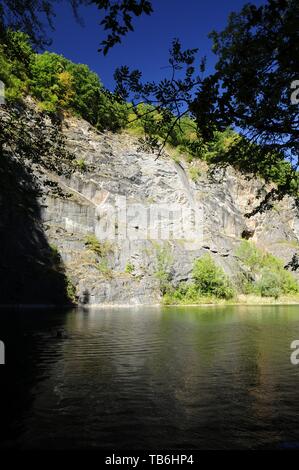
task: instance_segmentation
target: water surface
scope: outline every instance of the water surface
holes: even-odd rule
[[[290,343],[299,337],[299,306],[246,306],[210,307],[188,307],[74,310],[65,312],[54,310],[8,312],[0,311],[0,339],[5,342],[7,364],[0,367],[1,391],[0,410],[1,414],[0,447],[38,448],[173,449],[219,449],[280,448],[299,445],[299,367],[290,364]]]

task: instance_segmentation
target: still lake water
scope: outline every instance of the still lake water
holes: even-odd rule
[[[90,310],[1,312],[0,339],[5,342],[7,364],[0,367],[1,391],[0,409],[1,413],[0,447],[61,449],[66,448],[143,449],[218,449],[281,448],[299,445],[299,367],[290,364],[290,343],[299,337],[299,306],[247,306],[211,307],[185,307]]]

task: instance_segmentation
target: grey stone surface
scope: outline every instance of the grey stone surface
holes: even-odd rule
[[[76,159],[85,162],[86,171],[77,171],[69,178],[52,173],[47,173],[47,178],[56,182],[61,190],[59,195],[46,189],[40,200],[44,229],[50,244],[57,246],[63,260],[67,274],[74,284],[81,304],[132,304],[130,305],[157,303],[160,299],[159,287],[156,279],[158,244],[163,244],[172,255],[171,270],[174,284],[191,278],[193,260],[205,253],[209,252],[233,279],[240,268],[235,252],[244,231],[250,232],[255,243],[282,258],[287,264],[299,247],[299,220],[292,199],[287,197],[276,203],[273,209],[249,218],[244,216],[257,206],[266,190],[263,181],[249,176],[245,177],[232,168],[214,170],[203,162],[188,163],[182,158],[180,162],[166,156],[157,158],[154,154],[139,151],[136,137],[126,134],[98,133],[85,121],[74,118],[66,118],[63,125],[67,148],[75,154]],[[181,239],[160,242],[143,233],[144,239],[111,239],[104,261],[86,246],[86,236],[92,234],[99,238],[101,224],[110,217],[106,204],[114,204],[120,196],[125,197],[129,203],[139,203],[150,206],[156,203],[168,205],[177,203],[186,211],[203,209],[203,225],[196,227],[195,244],[191,244]],[[198,165],[201,174],[196,182],[190,178],[189,171],[192,165]],[[130,229],[142,232],[142,220],[137,217]],[[164,227],[170,230],[173,226],[172,220],[163,219]],[[131,273],[126,272],[128,264],[134,267]],[[115,230],[120,232],[123,228],[118,226]],[[175,220],[174,224],[179,224],[181,220]]]

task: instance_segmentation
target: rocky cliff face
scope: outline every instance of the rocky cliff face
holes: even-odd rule
[[[136,138],[127,134],[98,133],[86,122],[73,118],[66,118],[63,123],[66,147],[77,158],[78,168],[69,178],[47,170],[46,177],[53,185],[44,186],[45,172],[40,172],[38,163],[33,167],[43,189],[39,199],[41,210],[41,225],[49,245],[56,246],[62,258],[66,274],[75,286],[78,299],[81,304],[148,304],[159,303],[161,295],[156,274],[162,249],[169,263],[174,284],[190,278],[193,260],[208,251],[233,279],[240,269],[235,250],[243,237],[250,237],[259,245],[288,262],[299,248],[299,219],[292,200],[287,198],[277,203],[273,209],[250,217],[246,217],[259,203],[266,191],[262,181],[249,176],[245,177],[230,168],[216,170],[203,163],[189,164],[182,158],[179,162],[167,156],[160,157],[140,150]],[[193,227],[192,240],[176,236],[166,240],[159,239],[160,228],[171,234],[181,224],[186,214],[193,217],[195,213],[200,214]],[[162,214],[153,224],[160,223],[153,232],[149,231],[143,217],[158,206],[177,207],[182,210],[170,217]],[[102,252],[97,254],[86,241],[90,234],[98,238]],[[113,236],[109,236],[107,241],[102,240],[103,230],[113,227]],[[123,216],[125,202],[130,209],[125,222]],[[117,217],[111,214],[111,207],[118,207]],[[196,172],[191,168],[196,165]],[[0,209],[5,213],[5,206]],[[138,211],[139,204],[142,210]]]

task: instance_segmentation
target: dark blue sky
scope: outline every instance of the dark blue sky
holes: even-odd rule
[[[142,71],[146,80],[159,80],[167,74],[165,67],[168,62],[168,52],[172,39],[176,37],[180,38],[184,47],[200,48],[200,55],[207,55],[207,71],[212,71],[215,61],[215,57],[211,50],[211,41],[206,37],[212,29],[221,30],[225,27],[228,14],[232,11],[239,11],[247,1],[243,0],[153,0],[154,13],[150,16],[144,16],[135,20],[135,31],[124,38],[123,43],[114,47],[106,57],[96,51],[103,37],[103,32],[99,24],[101,19],[99,13],[95,7],[80,7],[80,14],[85,24],[84,28],[75,21],[71,8],[65,1],[56,6],[55,31],[50,33],[53,40],[50,50],[59,53],[76,62],[87,64],[93,71],[97,72],[105,86],[111,89],[113,88],[113,73],[116,67],[125,64]],[[266,3],[262,0],[251,0],[251,3],[258,5]]]

